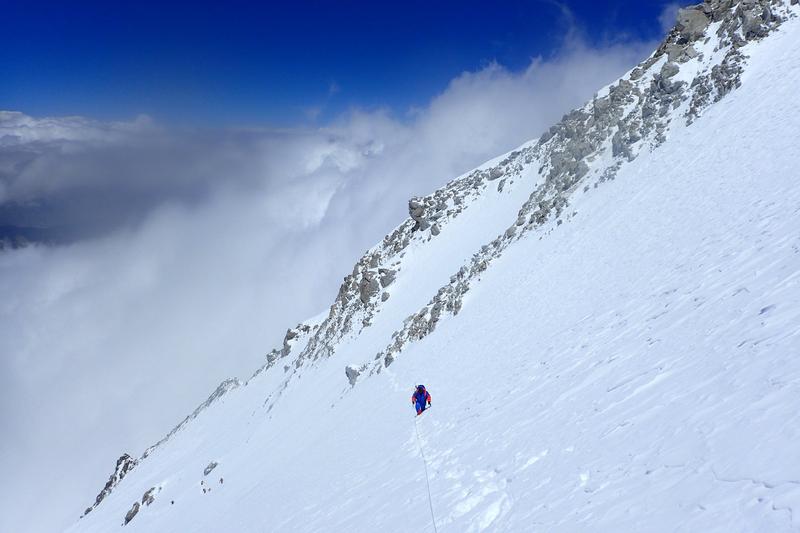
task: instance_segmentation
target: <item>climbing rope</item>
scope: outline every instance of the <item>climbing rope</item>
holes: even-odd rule
[[[428,498],[430,511],[434,530],[435,533],[438,533],[438,530],[436,526],[436,521],[433,509],[429,478],[428,470],[427,465],[427,461],[425,457],[423,448],[421,442],[417,421],[418,417],[415,420],[415,427],[417,440],[421,456],[424,464]]]

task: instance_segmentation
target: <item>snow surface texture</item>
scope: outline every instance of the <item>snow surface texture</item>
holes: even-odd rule
[[[800,150],[800,47],[800,7],[774,2],[788,19],[766,37],[736,46],[736,84],[718,94],[719,84],[668,101],[663,123],[639,140],[605,137],[597,128],[596,145],[554,174],[549,139],[530,143],[410,205],[412,218],[362,259],[348,278],[331,310],[289,331],[285,343],[246,384],[230,380],[164,440],[150,449],[116,487],[69,531],[106,533],[122,526],[131,531],[433,531],[422,452],[426,460],[437,531],[797,531],[800,525],[800,464],[796,445],[800,434],[800,181],[796,179]],[[675,75],[662,55],[637,74],[631,90],[672,90],[619,101],[627,113],[647,107],[648,98],[681,91],[663,82],[690,84],[733,50],[699,39]],[[548,185],[548,174],[567,187],[568,204],[548,195],[553,214],[542,217],[541,207],[519,216],[531,195]],[[415,419],[409,396],[418,382],[432,393],[434,409]],[[619,83],[597,94],[612,101]],[[716,21],[705,32],[715,36],[725,22]]]

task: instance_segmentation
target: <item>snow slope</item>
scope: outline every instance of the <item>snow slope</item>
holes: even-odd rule
[[[473,254],[516,220],[516,209],[542,180],[539,154],[499,191],[495,180],[483,181],[458,215],[443,217],[439,236],[400,226],[412,238],[396,254],[380,253],[384,266],[398,270],[396,280],[384,288],[389,300],[357,309],[324,358],[308,350],[336,309],[296,328],[286,350],[243,386],[233,382],[169,438],[148,452],[104,501],[71,528],[73,532],[109,532],[120,527],[135,501],[140,507],[125,531],[433,531],[432,515],[438,531],[796,531],[800,523],[800,458],[797,445],[800,428],[800,185],[797,179],[800,139],[800,18],[794,17],[763,39],[749,42],[741,86],[709,106],[688,125],[674,120],[664,141],[617,166],[614,179],[584,190],[584,180],[572,187],[567,216],[550,219],[502,242],[503,251],[475,276],[456,316],[444,313],[434,329],[407,342],[386,366],[384,349],[403,326]],[[424,381],[433,397],[433,409],[416,419],[409,401],[414,384]],[[618,161],[598,152],[587,179]],[[346,364],[362,368],[352,387],[343,373]],[[150,488],[155,500],[147,506],[141,499]],[[212,461],[219,464],[207,475],[202,472]],[[511,156],[487,163],[486,170]]]

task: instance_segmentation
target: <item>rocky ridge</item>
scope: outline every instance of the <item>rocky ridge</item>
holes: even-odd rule
[[[266,362],[249,380],[283,362],[283,371],[288,374],[277,394],[265,401],[271,407],[298,369],[332,354],[343,336],[356,334],[368,325],[390,295],[387,290],[402,266],[402,257],[411,243],[434,240],[444,228],[490,190],[502,191],[533,164],[542,178],[502,234],[480,248],[420,310],[407,317],[388,345],[370,361],[344,369],[351,387],[363,376],[378,373],[393,362],[407,344],[429,335],[445,314],[457,315],[470,286],[510,244],[533,230],[550,231],[574,215],[569,210],[569,198],[579,190],[586,192],[613,178],[624,163],[634,160],[643,150],[654,150],[667,139],[672,127],[689,126],[707,108],[740,85],[747,45],[768,35],[789,17],[796,16],[798,0],[707,0],[702,4],[680,10],[677,23],[654,53],[617,82],[604,89],[583,107],[570,112],[536,141],[510,153],[497,164],[471,172],[427,196],[409,200],[409,218],[361,257],[344,280],[325,318],[318,323],[302,323],[287,331],[281,348],[267,353]],[[146,450],[140,460],[145,458],[215,400],[243,383],[226,379],[210,397],[160,441]]]
[[[104,487],[96,497],[94,504],[85,510],[83,516],[89,513],[101,503],[124,478],[137,464],[138,460],[133,458],[128,454],[124,454],[117,460],[114,472],[112,473]]]
[[[81,518],[90,512],[100,504],[124,478],[128,474],[142,461],[148,457],[152,452],[165,443],[208,407],[232,390],[242,385],[242,382],[234,378],[223,381],[212,394],[189,415],[160,440],[155,444],[147,448],[139,458],[135,459],[128,454],[123,454],[117,461],[115,469],[104,487],[97,496],[94,504],[85,510]],[[148,492],[143,499],[142,504],[149,505],[152,501],[152,492]],[[126,525],[139,510],[139,505],[135,504],[130,518],[125,520]]]
[[[408,343],[423,338],[434,330],[443,313],[458,314],[470,285],[509,244],[531,230],[544,227],[548,223],[561,224],[571,196],[582,183],[584,192],[614,177],[623,164],[636,158],[642,150],[654,150],[665,141],[672,124],[682,122],[688,126],[706,108],[739,86],[746,57],[742,49],[749,43],[765,37],[790,16],[798,16],[788,6],[797,4],[799,0],[706,0],[703,4],[679,10],[677,23],[654,54],[582,108],[572,111],[543,135],[535,145],[512,153],[508,161],[520,166],[537,162],[544,180],[521,207],[513,224],[502,234],[476,252],[470,261],[451,277],[450,283],[442,287],[426,306],[405,319],[403,326],[392,335],[392,342],[375,356],[376,362],[370,367],[370,374],[389,366]],[[683,71],[687,71],[690,82],[676,76]],[[353,383],[351,368],[347,378]],[[703,52],[711,48],[707,58]]]
[[[746,57],[742,49],[750,42],[759,40],[777,28],[788,16],[796,16],[789,7],[798,0],[707,0],[702,4],[679,10],[677,23],[652,55],[581,108],[567,114],[537,141],[512,152],[495,166],[472,172],[428,196],[409,200],[409,218],[377,246],[365,254],[344,281],[328,315],[295,360],[296,367],[332,353],[337,342],[355,328],[367,327],[380,302],[381,287],[375,279],[380,270],[395,271],[400,265],[404,249],[415,239],[436,237],[443,227],[488,189],[489,183],[498,180],[498,191],[530,165],[538,165],[543,181],[530,195],[507,230],[478,251],[422,309],[407,318],[386,349],[374,356],[377,363],[346,367],[346,376],[352,385],[367,368],[372,374],[391,364],[403,346],[432,332],[443,313],[457,314],[470,284],[509,244],[531,230],[552,222],[562,224],[571,196],[582,183],[584,192],[615,176],[621,165],[636,158],[642,150],[654,150],[665,141],[674,122],[690,125],[703,110],[739,86]]]

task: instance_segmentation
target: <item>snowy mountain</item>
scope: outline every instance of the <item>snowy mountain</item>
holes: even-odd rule
[[[436,193],[409,201],[409,217],[357,262],[328,311],[288,330],[283,343],[247,381],[228,380],[178,426],[136,460],[124,455],[95,503],[69,531],[310,531],[792,531],[800,527],[800,465],[796,444],[800,431],[800,184],[795,176],[800,153],[800,7],[795,0],[711,0],[680,12],[677,25],[653,55],[538,138],[458,178]],[[433,396],[433,408],[417,419],[409,401],[415,384],[423,382]]]

